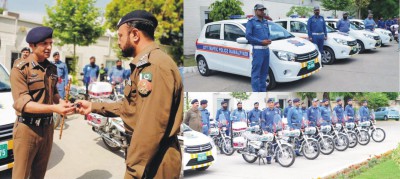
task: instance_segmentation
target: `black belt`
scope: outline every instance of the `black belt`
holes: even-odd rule
[[[20,122],[28,125],[43,126],[52,124],[53,118],[52,116],[46,117],[40,117],[42,118],[36,117],[24,117],[18,116],[18,121]]]

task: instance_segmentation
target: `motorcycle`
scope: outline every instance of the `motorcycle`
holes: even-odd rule
[[[338,124],[337,121],[333,121],[332,119],[331,129],[330,131],[325,133],[325,134],[330,136],[333,137],[335,144],[335,149],[339,151],[345,151],[349,146],[349,139],[346,133],[340,132],[340,130],[342,126],[339,122]]]
[[[358,143],[358,138],[356,132],[349,130],[349,127],[350,129],[352,124],[346,123],[348,122],[343,121],[341,124],[341,126],[337,125],[338,130],[339,132],[347,134],[349,141],[349,148],[354,148]]]
[[[307,129],[304,128],[303,124],[292,124],[299,129],[289,130],[284,130],[283,132],[283,136],[288,138],[288,143],[292,145],[296,151],[298,151],[304,155],[306,159],[312,160],[316,159],[319,156],[320,152],[319,142],[315,139],[308,136],[309,133],[313,133],[308,130],[313,130],[309,128]]]
[[[375,126],[376,124],[375,120],[371,120],[369,121],[365,121],[360,123],[361,128],[367,131],[368,133],[372,138],[375,142],[381,142],[385,139],[386,135],[384,130],[381,128]]]
[[[356,119],[356,122],[347,122],[346,125],[347,129],[356,133],[357,135],[358,143],[361,145],[367,145],[370,141],[370,137],[368,133],[369,132],[364,129],[363,129],[360,127],[358,127],[358,122]]]
[[[317,140],[319,144],[321,153],[325,155],[330,155],[334,150],[335,149],[334,144],[334,139],[330,136],[326,135],[322,132],[321,131],[321,127],[323,131],[326,130],[327,127],[329,128],[329,126],[321,126],[319,123],[316,127],[308,127],[305,129],[306,133],[308,136]]]
[[[227,128],[226,126],[226,122],[224,125],[223,122],[218,123],[215,121],[210,121],[210,124],[209,135],[212,139],[220,152],[228,156],[232,155],[234,152],[234,150],[231,142],[232,142],[230,137],[226,135]]]

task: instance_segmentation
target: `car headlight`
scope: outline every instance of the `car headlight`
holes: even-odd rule
[[[347,45],[347,41],[342,39],[334,38],[333,38],[337,43],[343,45]]]
[[[284,51],[274,51],[276,50],[273,51],[276,56],[281,60],[286,61],[295,61],[296,57],[296,54],[290,52]]]
[[[369,34],[362,34],[366,37],[372,39],[374,39],[374,36]]]

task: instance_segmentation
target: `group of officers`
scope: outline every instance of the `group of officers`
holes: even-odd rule
[[[328,99],[320,100],[316,98],[312,100],[312,106],[308,107],[298,98],[288,100],[288,107],[282,110],[279,103],[274,101],[274,97],[267,100],[267,107],[262,110],[259,109],[259,103],[255,101],[253,110],[248,111],[244,110],[241,102],[237,102],[237,108],[231,112],[228,108],[228,104],[225,100],[221,102],[221,108],[217,110],[215,120],[218,123],[223,123],[228,128],[227,135],[229,135],[231,124],[236,122],[243,121],[247,122],[249,126],[259,125],[264,131],[272,132],[278,128],[283,128],[281,118],[287,118],[287,127],[290,129],[299,129],[306,126],[329,125],[333,123],[356,122],[357,117],[353,105],[353,99],[347,99],[347,104],[345,107],[341,98],[336,98],[336,106],[331,110]],[[210,114],[207,108],[208,100],[200,100],[200,108],[198,99],[195,99],[191,102],[192,106],[186,113],[184,119],[184,123],[194,130],[202,133],[208,136],[210,125]],[[364,100],[359,110],[359,120],[362,122],[367,121],[371,119],[370,113],[368,107],[368,101]],[[303,119],[307,120],[309,123],[304,123]]]

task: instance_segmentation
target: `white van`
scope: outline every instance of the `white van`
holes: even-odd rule
[[[375,24],[375,28],[374,32],[378,34],[380,37],[382,41],[382,44],[385,45],[389,44],[394,38],[391,32],[388,30],[376,27],[378,26],[376,25]],[[364,23],[364,21],[360,19],[350,19],[350,21],[363,28],[365,28]]]
[[[321,60],[323,64],[331,64],[337,59],[343,59],[348,58],[358,53],[359,50],[357,46],[357,41],[353,38],[346,34],[340,33],[335,30],[331,27],[327,26],[328,39],[324,41],[324,49],[325,57]],[[288,18],[284,19],[281,19],[273,21],[280,25],[297,37],[308,39],[307,28],[307,23],[308,19],[304,18]]]
[[[208,76],[212,70],[220,71],[240,75],[251,77],[252,61],[252,53],[253,47],[248,42],[245,37],[245,29],[248,19],[235,19],[233,20],[227,20],[209,23],[204,26],[196,43],[196,50],[195,57],[200,74],[204,76]],[[320,60],[321,56],[314,44],[307,40],[296,37],[274,22],[268,21],[272,43],[269,45],[270,53],[270,65],[269,74],[267,79],[268,89],[273,89],[280,82],[290,82],[305,78],[317,72],[322,68]]]
[[[9,73],[5,67],[0,63],[0,117],[1,115],[0,124],[0,171],[6,170],[12,168],[14,163],[13,146],[13,142],[12,138],[13,134],[13,126],[16,119],[15,111],[13,107],[13,100],[11,92],[10,77]]]

